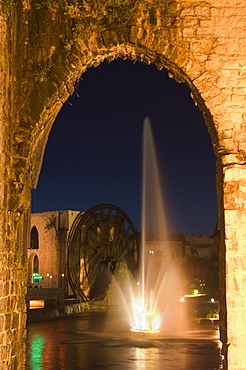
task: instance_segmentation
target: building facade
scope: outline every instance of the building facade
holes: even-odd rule
[[[37,213],[33,213],[31,216],[31,225],[30,244],[28,250],[28,277],[27,281],[28,287],[46,287],[63,288],[65,295],[69,295],[67,268],[67,240],[69,232],[76,217],[81,212],[77,211],[66,210],[64,211],[52,211]]]
[[[61,288],[65,297],[75,295],[69,283],[68,274],[68,242],[69,234],[73,226],[76,225],[75,218],[82,212],[70,210],[63,211],[51,211],[36,213],[32,213],[31,219],[30,244],[28,250],[28,273],[27,286],[38,288]],[[203,292],[218,291],[218,245],[219,241],[217,237],[206,235],[197,235],[177,237],[171,235],[169,239],[163,242],[156,240],[146,240],[145,247],[145,256],[146,266],[151,260],[156,262],[170,259],[175,260],[175,264],[184,271],[184,289],[183,293],[189,294],[192,289],[196,289]],[[84,263],[78,255],[77,257],[80,270],[78,277],[80,284],[85,285],[81,289],[88,292],[88,284],[87,279],[81,278],[86,274],[83,270]],[[91,237],[97,240],[98,246],[102,242],[104,245],[106,241],[101,239],[101,235],[102,229],[96,237],[92,233]],[[103,262],[110,270],[115,261],[107,259]],[[84,233],[86,226],[82,224],[81,231],[81,241],[85,238]],[[113,242],[112,227],[108,236],[108,241]],[[135,262],[137,263],[136,256],[134,256]],[[93,244],[93,249],[97,246]]]

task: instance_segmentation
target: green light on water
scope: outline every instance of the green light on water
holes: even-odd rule
[[[39,334],[35,334],[32,338],[30,352],[31,352],[30,361],[30,366],[31,370],[41,370],[43,367],[43,351],[45,342],[45,338],[43,337]]]

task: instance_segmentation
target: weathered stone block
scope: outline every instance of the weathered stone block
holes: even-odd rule
[[[4,314],[0,314],[0,332],[2,333],[4,330],[5,317]]]
[[[206,18],[210,17],[210,8],[207,4],[203,3],[205,4],[199,5],[194,7],[194,12],[197,17],[202,18]]]
[[[242,180],[244,183],[246,174],[246,169],[244,166],[234,165],[233,167],[229,167],[225,168],[224,172],[224,176],[225,182],[233,181],[237,181],[241,182]]]
[[[115,31],[105,31],[101,33],[103,34],[102,35],[103,41],[106,47],[110,47],[118,44],[119,43],[119,39],[118,36]]]
[[[226,210],[224,214],[225,216],[225,222],[227,226],[234,226],[238,224],[238,211],[236,210]]]
[[[227,308],[230,309],[246,309],[246,302],[244,297],[236,292],[232,291],[227,295]]]
[[[228,334],[232,336],[228,336],[228,340],[231,344],[232,345],[236,344],[236,340],[237,341],[239,337],[241,341],[244,338],[245,341],[245,334],[243,328],[243,323],[245,322],[246,318],[246,309],[240,308],[242,309],[238,309],[228,310],[228,322],[229,320],[228,328]],[[236,333],[235,332],[235,328],[236,330],[237,328]]]
[[[245,341],[246,338],[244,333],[238,333],[237,330],[240,330],[240,321],[233,330],[228,330],[228,342],[230,350],[229,352],[228,350],[228,363],[229,367],[227,368],[234,370],[242,370],[246,369],[244,365],[244,360],[246,356],[246,349],[244,345]],[[238,353],[238,347],[239,345],[241,349],[242,347],[242,352]],[[243,323],[241,321],[241,327]]]
[[[130,42],[135,43],[137,43],[139,39],[141,39],[143,36],[144,32],[143,28],[132,26],[130,30],[130,37],[129,35]]]
[[[240,290],[240,280],[238,276],[234,273],[229,273],[227,267],[226,284],[226,285],[228,292],[231,291],[239,292]],[[230,265],[229,268],[230,270]]]

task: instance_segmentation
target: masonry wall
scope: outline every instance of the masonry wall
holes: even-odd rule
[[[67,293],[68,278],[67,273],[67,238],[73,222],[79,212],[67,210],[65,211],[50,211],[35,213],[31,213],[31,228],[36,227],[38,234],[38,249],[33,249],[29,247],[27,252],[28,258],[28,286],[63,288]],[[33,263],[36,255],[38,259],[39,275],[43,277],[37,284],[33,279],[33,269],[34,265]]]
[[[196,251],[200,257],[208,258],[209,259],[214,258],[218,258],[219,250],[219,239],[220,238],[209,235],[194,235],[190,236],[186,236],[185,238],[186,240],[195,251],[196,249]]]
[[[32,262],[37,255],[38,261],[38,266],[39,274],[44,278],[38,283],[34,284],[34,285],[46,287],[58,287],[59,263],[60,255],[58,239],[58,231],[56,225],[58,215],[58,211],[54,212],[45,212],[37,214],[32,214],[31,219],[31,228],[35,226],[38,232],[39,245],[39,249],[28,249],[28,266],[31,267],[33,266]],[[29,276],[33,271],[29,267]],[[29,280],[28,284],[31,284],[31,281]]]
[[[0,303],[1,349],[0,368],[23,368],[25,327],[25,304],[24,299],[27,261],[25,252],[28,237],[26,233],[29,220],[30,189],[36,186],[46,143],[52,124],[62,105],[74,90],[75,83],[88,68],[99,65],[106,57],[110,62],[118,57],[152,63],[160,69],[167,68],[171,76],[180,82],[185,82],[190,88],[194,101],[203,112],[217,158],[217,187],[220,231],[222,236],[220,269],[221,283],[221,339],[223,343],[224,369],[235,370],[246,369],[245,359],[246,355],[245,340],[246,290],[245,277],[246,259],[245,248],[246,212],[245,208],[246,186],[245,96],[246,90],[246,40],[245,33],[246,9],[244,0],[211,0],[203,1],[189,0],[147,1],[133,0],[107,0],[103,2],[85,1],[70,3],[65,0],[19,0],[3,0],[0,5],[0,104],[0,160],[1,250],[0,256],[2,287]]]

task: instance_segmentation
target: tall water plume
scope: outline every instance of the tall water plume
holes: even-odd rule
[[[143,134],[143,164],[142,187],[142,210],[141,233],[141,304],[145,311],[156,313],[161,317],[161,327],[174,333],[184,328],[185,319],[182,305],[179,301],[182,295],[182,283],[180,261],[180,255],[177,259],[177,246],[167,241],[167,221],[165,215],[160,175],[153,136],[149,118],[145,118]]]

